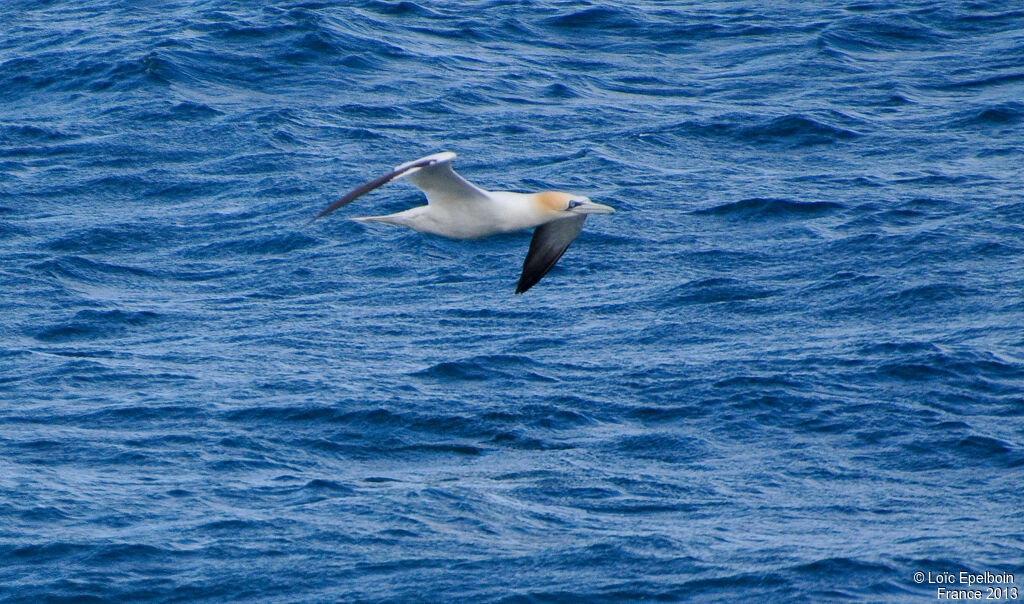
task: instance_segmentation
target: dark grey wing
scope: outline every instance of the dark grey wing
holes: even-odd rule
[[[310,223],[346,205],[355,199],[366,193],[383,185],[405,174],[414,169],[429,165],[436,161],[431,156],[405,165],[385,175],[363,184],[347,193],[339,199],[327,207],[309,221]]]
[[[543,224],[535,229],[523,267],[521,276],[516,288],[515,294],[523,293],[540,281],[543,277],[556,263],[582,230],[586,215],[578,214]]]

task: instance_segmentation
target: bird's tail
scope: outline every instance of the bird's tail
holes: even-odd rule
[[[355,217],[350,219],[362,223],[370,223],[373,222],[405,226],[405,221],[395,215],[380,215],[378,216],[373,216]]]

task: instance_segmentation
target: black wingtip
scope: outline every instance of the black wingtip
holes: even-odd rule
[[[346,205],[360,196],[381,186],[389,182],[394,179],[404,175],[415,168],[423,167],[433,165],[437,161],[430,159],[421,159],[393,171],[363,184],[350,191],[339,199],[328,206],[307,223],[307,226],[318,219]]]
[[[302,227],[308,227],[321,218],[329,212],[328,210],[324,210],[319,213],[304,223]]]
[[[515,291],[515,295],[522,294],[528,290],[540,280],[538,279],[531,282],[526,275],[522,275],[517,283]]]
[[[310,219],[305,224],[307,226],[313,223],[331,212],[336,209],[335,204],[331,204],[333,205],[325,209],[320,212]]]

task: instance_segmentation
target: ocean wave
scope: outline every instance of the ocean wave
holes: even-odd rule
[[[284,254],[310,248],[319,245],[320,241],[316,238],[306,234],[292,232],[288,233],[277,233],[241,238],[235,240],[187,247],[180,250],[180,256],[192,260],[204,260],[231,256],[254,255],[259,256]]]
[[[545,374],[551,370],[525,356],[519,355],[481,355],[457,361],[442,362],[410,374],[416,377],[443,380],[488,380],[499,378],[525,379],[531,381],[552,382],[557,380]]]
[[[976,126],[980,127],[1005,126],[1016,124],[1024,120],[1024,103],[1014,102],[1008,102],[991,105],[984,108],[972,109],[963,116],[954,120],[954,125],[958,127],[967,127]]]
[[[827,215],[845,207],[841,204],[833,202],[800,201],[784,199],[751,198],[694,211],[697,215],[708,215],[747,219],[799,219]]]
[[[773,295],[772,291],[757,287],[732,278],[710,278],[687,282],[658,297],[662,307],[672,307],[679,304],[702,304],[728,302],[739,302],[766,298]]]
[[[637,16],[628,9],[623,7],[588,7],[581,10],[551,17],[544,20],[543,24],[556,28],[566,28],[575,31],[585,31],[589,29],[599,34],[604,32],[608,28],[620,29],[625,28],[638,28],[643,27]]]
[[[724,116],[711,121],[687,121],[673,127],[671,131],[682,132],[702,137],[731,139],[736,142],[760,145],[780,145],[798,147],[837,143],[858,137],[856,130],[830,124],[823,120],[800,114],[792,114],[769,119],[751,116]]]
[[[38,340],[50,342],[102,338],[120,337],[126,331],[135,330],[150,323],[159,318],[159,314],[151,311],[134,311],[112,310],[107,311],[89,310],[83,310],[77,312],[70,320],[41,330],[35,336]]]
[[[819,38],[823,44],[847,51],[867,52],[929,49],[938,47],[952,39],[950,35],[928,25],[901,15],[888,15],[882,16],[854,16],[834,22],[821,33]]]
[[[131,285],[160,277],[158,273],[148,269],[130,265],[99,261],[86,256],[64,254],[57,258],[51,258],[38,262],[28,263],[26,267],[32,274],[56,280],[61,290],[65,289],[65,280],[71,283],[117,285]]]

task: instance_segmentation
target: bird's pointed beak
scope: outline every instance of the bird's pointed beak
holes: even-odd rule
[[[593,202],[588,200],[569,209],[569,211],[582,214],[606,214],[615,212],[614,208],[609,206]]]

